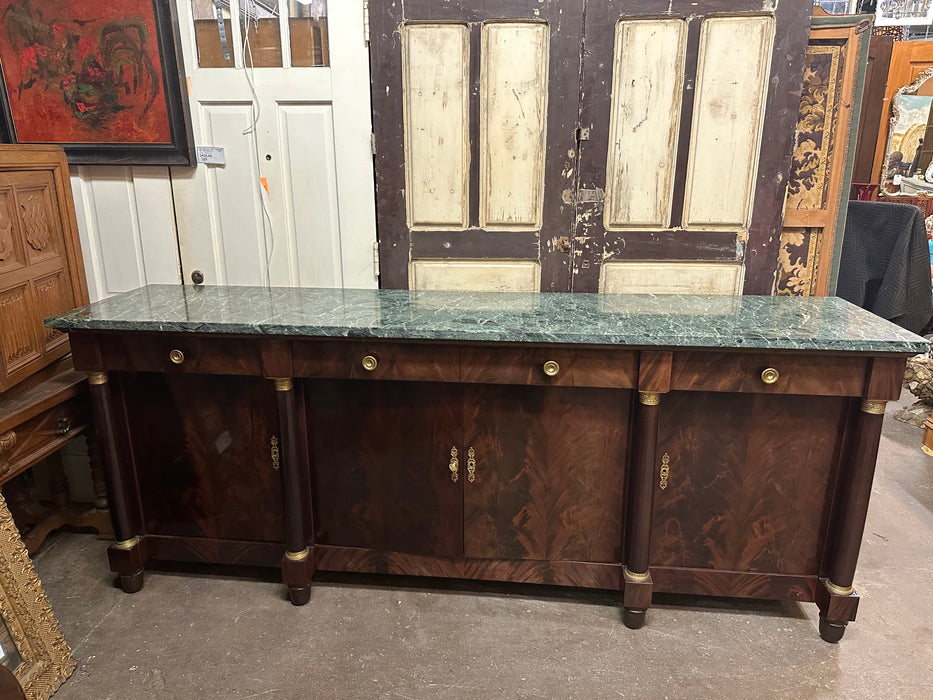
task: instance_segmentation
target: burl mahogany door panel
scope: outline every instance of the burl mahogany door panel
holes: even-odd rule
[[[817,575],[832,495],[831,490],[850,399],[839,397],[805,397],[745,394],[671,392],[663,397],[658,452],[659,463],[667,463],[670,471],[663,489],[660,475],[655,489],[651,546],[651,565],[738,571]]]
[[[316,543],[413,554],[453,557],[462,556],[462,480],[466,458],[461,452],[460,385],[415,382],[307,380],[306,389]],[[453,481],[450,466],[452,447],[458,450],[457,482]]]
[[[466,557],[560,561],[621,562],[623,494],[631,392],[607,389],[465,385],[464,390],[464,450],[475,452],[475,479],[464,481],[464,548]]]
[[[281,473],[274,468],[270,455],[270,440],[279,434],[277,409],[273,384],[269,380],[223,376],[142,373],[120,375],[127,421],[147,534],[267,542],[284,542]]]

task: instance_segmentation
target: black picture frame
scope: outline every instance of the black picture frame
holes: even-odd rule
[[[63,147],[70,165],[139,165],[196,166],[195,150],[188,98],[188,91],[182,52],[177,11],[174,0],[152,0],[156,30],[156,36],[171,137],[171,143],[148,144],[144,143],[86,142],[81,143],[51,142]],[[17,144],[16,129],[4,74],[0,62],[0,142]]]

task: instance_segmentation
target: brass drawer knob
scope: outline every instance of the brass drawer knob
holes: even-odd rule
[[[768,385],[772,385],[776,383],[780,377],[778,370],[771,368],[767,368],[761,372],[761,378],[764,384]]]
[[[172,363],[177,365],[181,365],[184,361],[185,357],[183,351],[176,349],[172,349],[169,354],[169,358]]]
[[[552,377],[557,376],[560,370],[559,364],[555,361],[551,360],[544,363],[543,368],[545,375]]]
[[[362,366],[365,370],[370,371],[374,371],[378,364],[377,358],[371,355],[366,355],[362,360]]]

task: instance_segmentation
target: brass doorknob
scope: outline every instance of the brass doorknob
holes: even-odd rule
[[[366,355],[362,360],[362,367],[368,371],[372,371],[376,369],[378,363],[377,358],[371,355]]]
[[[560,370],[559,364],[555,361],[551,360],[544,363],[543,368],[544,373],[548,376],[551,377],[557,376]]]
[[[177,365],[181,365],[184,361],[185,357],[183,351],[176,349],[172,349],[169,354],[169,358],[172,363]]]
[[[767,385],[771,385],[776,383],[780,377],[778,370],[771,368],[767,368],[761,372],[761,377],[762,381]]]

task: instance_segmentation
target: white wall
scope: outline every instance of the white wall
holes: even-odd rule
[[[177,283],[181,282],[170,176],[166,167],[71,166],[71,182],[90,299],[94,301],[148,284],[159,283]]]

